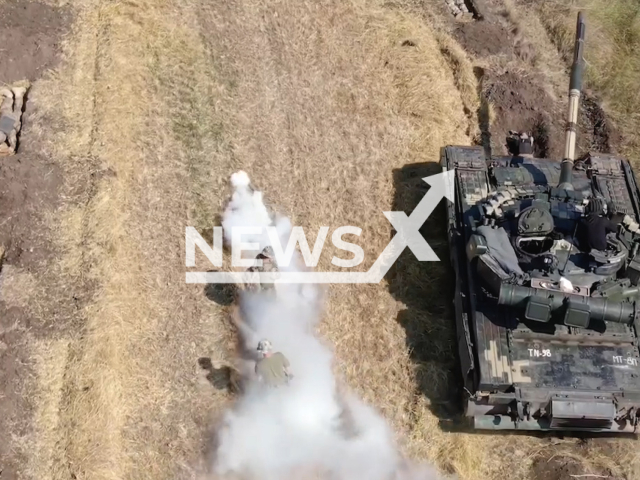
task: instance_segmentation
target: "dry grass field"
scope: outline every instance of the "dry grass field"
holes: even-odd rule
[[[482,137],[483,121],[506,130],[497,101],[483,101],[483,82],[492,82],[509,72],[544,83],[550,106],[564,112],[566,68],[562,56],[569,44],[574,15],[556,16],[573,6],[486,1],[487,12],[504,12],[491,26],[519,30],[505,51],[473,52],[437,2],[365,0],[234,0],[207,2],[200,0],[48,0],[48,7],[68,11],[72,19],[62,42],[60,65],[34,83],[29,100],[33,107],[23,142],[33,141],[60,178],[55,202],[32,225],[35,247],[47,246],[41,259],[31,264],[4,265],[0,297],[4,311],[12,310],[21,320],[1,328],[26,352],[24,374],[12,384],[26,401],[5,432],[12,448],[0,451],[0,479],[10,478],[47,480],[202,479],[215,420],[233,400],[233,394],[212,384],[197,360],[209,357],[215,366],[232,363],[236,340],[228,306],[213,302],[203,286],[185,284],[184,235],[186,225],[210,234],[229,194],[228,176],[240,169],[247,171],[267,200],[311,233],[323,226],[359,225],[367,269],[393,234],[382,211],[413,208],[424,191],[419,176],[435,172],[441,145],[471,144]],[[458,431],[456,343],[452,320],[451,281],[442,210],[435,212],[424,231],[443,262],[419,265],[408,251],[381,285],[332,285],[320,334],[335,348],[337,377],[389,419],[405,454],[465,480],[558,478],[589,475],[620,479],[640,479],[640,455],[635,441],[492,435]],[[623,133],[638,132],[638,53],[622,48],[617,37],[606,44],[591,42],[589,87],[603,96],[605,110]],[[607,36],[612,22],[630,17],[626,10],[609,20],[609,3],[585,0],[585,4],[600,16],[588,34]],[[326,248],[318,269],[328,269],[334,252]],[[639,22],[631,1],[614,0],[634,13],[633,33]],[[621,144],[626,154],[638,151],[637,139]],[[613,74],[596,73],[596,66],[611,70],[607,61],[615,62]],[[494,149],[502,141],[494,134]]]

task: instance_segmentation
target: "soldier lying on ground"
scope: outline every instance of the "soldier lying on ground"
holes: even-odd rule
[[[247,272],[256,272],[265,274],[274,280],[277,276],[278,270],[275,254],[271,246],[267,246],[257,255],[256,259],[262,261],[262,266],[253,266],[248,268]],[[275,286],[273,282],[267,282],[260,282],[257,284],[248,284],[247,288],[253,291],[260,289],[265,290],[274,290]]]
[[[280,352],[273,353],[272,343],[268,340],[264,339],[258,343],[257,351],[263,356],[256,363],[255,372],[260,382],[271,387],[279,387],[288,384],[293,377],[288,359]]]

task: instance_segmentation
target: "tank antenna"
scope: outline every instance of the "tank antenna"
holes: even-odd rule
[[[586,28],[582,12],[578,12],[573,61],[571,71],[569,93],[569,101],[568,118],[565,133],[565,145],[564,156],[561,165],[561,172],[558,188],[568,190],[573,190],[572,177],[572,171],[574,166],[576,137],[578,115],[582,85],[584,65],[583,51]]]

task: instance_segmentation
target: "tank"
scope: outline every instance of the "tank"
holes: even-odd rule
[[[511,139],[517,146],[514,155],[486,157],[483,147],[447,146],[441,149],[442,168],[455,171],[455,202],[447,203],[448,236],[452,266],[455,272],[455,314],[465,398],[465,415],[477,430],[526,430],[636,433],[640,404],[640,361],[637,324],[640,295],[640,189],[627,159],[593,152],[575,160],[576,131],[582,79],[585,26],[583,14],[579,13],[570,83],[564,159],[533,158],[533,139],[525,133],[515,133]],[[606,247],[596,251],[585,234],[587,216],[607,216],[616,228],[606,234]]]

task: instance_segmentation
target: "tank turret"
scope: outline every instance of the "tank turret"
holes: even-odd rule
[[[575,156],[576,133],[579,107],[582,87],[582,79],[584,67],[583,48],[586,28],[582,12],[578,14],[573,60],[570,79],[568,116],[565,134],[565,146],[564,155],[561,166],[561,173],[558,188],[568,190],[573,190],[572,173],[574,164]]]

